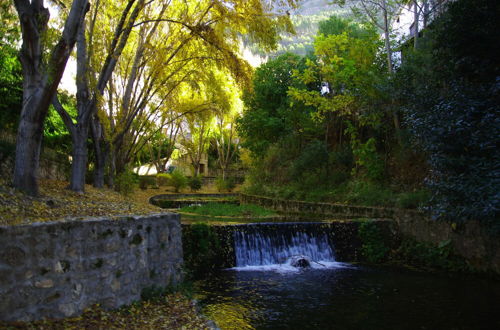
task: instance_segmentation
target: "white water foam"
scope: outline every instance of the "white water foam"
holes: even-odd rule
[[[312,269],[326,269],[351,267],[350,265],[336,261],[334,251],[330,243],[327,235],[323,232],[316,233],[310,232],[290,230],[283,230],[285,227],[280,228],[281,230],[262,232],[255,227],[252,227],[253,230],[234,232],[236,267],[230,269],[241,271],[274,271],[287,273],[288,272],[299,272],[305,268],[292,266],[292,259],[297,257],[305,259],[309,264],[307,268]]]
[[[289,262],[282,264],[257,265],[249,266],[243,266],[230,268],[230,270],[243,271],[261,271],[265,272],[268,271],[272,271],[280,273],[297,273],[302,271],[306,269],[331,269],[350,268],[354,267],[350,264],[333,261],[323,261],[317,262],[311,261],[311,268],[304,268],[296,267],[292,266]]]

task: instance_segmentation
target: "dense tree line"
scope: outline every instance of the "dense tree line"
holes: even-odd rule
[[[322,200],[380,205],[419,206],[427,208],[437,217],[457,221],[472,219],[493,223],[498,218],[500,182],[498,140],[500,126],[499,117],[499,39],[498,30],[499,4],[490,0],[461,0],[452,3],[401,47],[395,50],[386,33],[382,39],[376,31],[385,31],[375,20],[384,16],[382,3],[393,6],[393,2],[381,1],[378,7],[360,7],[355,22],[335,16],[320,24],[320,31],[314,42],[314,54],[304,57],[287,54],[270,61],[257,69],[253,82],[253,89],[245,98],[246,109],[238,127],[244,145],[254,155],[249,185],[249,192],[292,198]],[[410,6],[420,15],[426,15],[424,3]],[[402,62],[387,52],[402,51]]]

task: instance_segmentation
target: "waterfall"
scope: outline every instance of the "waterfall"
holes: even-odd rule
[[[299,258],[306,259],[312,268],[326,267],[335,263],[335,257],[334,250],[330,242],[328,235],[320,225],[314,226],[314,224],[281,224],[256,224],[240,226],[242,228],[233,232],[236,268],[268,266],[290,266],[293,262],[293,258]]]

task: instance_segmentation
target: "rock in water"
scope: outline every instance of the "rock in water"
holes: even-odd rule
[[[291,266],[298,268],[307,268],[311,266],[310,260],[305,256],[295,256],[291,258]]]

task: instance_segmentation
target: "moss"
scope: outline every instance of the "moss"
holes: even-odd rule
[[[465,259],[455,254],[450,240],[446,240],[435,246],[428,243],[418,242],[416,240],[409,238],[405,238],[396,252],[395,258],[402,262],[421,268],[432,269],[437,269],[455,272],[474,272],[473,268],[465,261]]]
[[[381,262],[386,260],[389,249],[386,244],[385,240],[376,222],[370,221],[365,221],[360,223],[358,234],[360,239],[362,243],[362,252],[363,256],[368,262],[375,263]]]
[[[220,250],[220,242],[217,236],[210,226],[204,223],[197,223],[183,229],[183,235],[182,235],[185,265],[188,276],[192,276],[195,278],[200,278],[220,268],[222,260]]]

